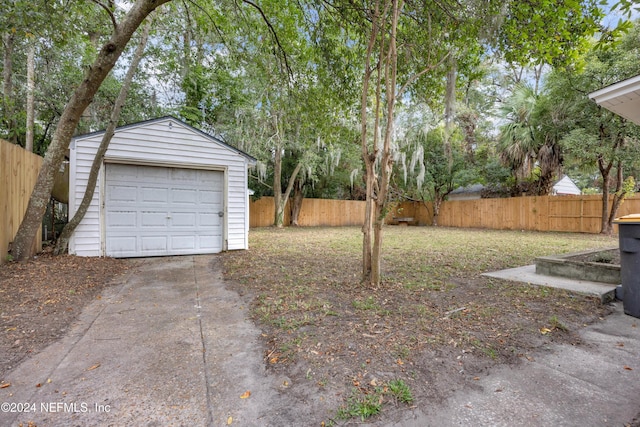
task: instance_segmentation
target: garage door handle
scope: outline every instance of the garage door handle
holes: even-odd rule
[[[218,214],[218,216],[222,218],[224,216],[224,212],[223,211],[219,211]]]

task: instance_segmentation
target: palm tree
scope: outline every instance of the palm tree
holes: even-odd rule
[[[554,179],[561,171],[563,159],[561,150],[557,140],[549,130],[545,123],[551,120],[549,112],[545,107],[544,99],[536,93],[532,87],[525,84],[518,84],[514,90],[512,95],[504,104],[500,110],[507,123],[501,127],[498,145],[501,155],[502,162],[511,169],[515,181],[513,193],[526,193],[532,195],[542,195],[549,194],[552,188]]]

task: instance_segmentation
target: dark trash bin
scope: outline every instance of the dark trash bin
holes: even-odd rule
[[[613,222],[619,226],[619,241],[623,306],[625,313],[634,317],[640,318],[640,214],[633,214],[618,218]]]

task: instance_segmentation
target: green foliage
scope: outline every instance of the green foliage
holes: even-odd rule
[[[445,151],[444,139],[444,130],[439,127],[427,133],[421,132],[408,135],[406,144],[402,149],[404,158],[394,177],[394,181],[407,197],[427,201],[442,200],[452,191],[459,186],[464,186],[477,179],[475,173],[467,173],[461,142],[461,136],[458,132],[451,136],[451,159]]]
[[[369,296],[364,300],[356,300],[352,301],[352,303],[353,307],[359,310],[378,310],[380,307],[373,296]]]
[[[500,129],[498,148],[501,154],[501,159],[505,165],[509,167],[513,175],[514,193],[527,193],[531,195],[545,195],[550,193],[554,182],[560,177],[563,163],[563,155],[558,128],[558,117],[562,116],[555,104],[551,102],[552,98],[537,94],[532,86],[519,83],[514,89],[512,94],[500,110],[506,122]]]
[[[397,379],[389,382],[388,387],[391,394],[399,401],[406,404],[410,404],[414,401],[410,387],[401,379]]]
[[[349,399],[346,405],[338,409],[337,416],[340,419],[346,420],[346,419],[359,417],[363,421],[370,417],[378,414],[382,408],[382,397],[379,391],[373,394],[363,395],[355,395],[350,398]]]
[[[497,41],[498,46],[504,53],[505,58],[508,62],[525,65],[546,63],[561,67],[575,66],[581,58],[581,54],[587,50],[589,38],[600,30],[600,22],[604,16],[600,0],[570,0],[561,2],[546,0],[534,0],[525,2],[510,2],[506,4],[506,13],[501,24]]]
[[[588,93],[637,74],[640,70],[636,59],[640,52],[640,27],[635,24],[628,34],[620,40],[619,44],[608,50],[594,49],[586,55],[586,66],[581,71],[555,71],[549,76],[547,86],[548,97],[554,100],[560,119],[557,124],[561,132],[561,142],[567,151],[570,164],[578,165],[579,170],[596,172],[601,164],[604,169],[607,164],[616,164],[621,161],[625,164],[625,171],[632,171],[636,169],[636,164],[640,158],[638,154],[638,142],[640,135],[640,128],[627,122],[620,117],[598,106],[587,97]]]

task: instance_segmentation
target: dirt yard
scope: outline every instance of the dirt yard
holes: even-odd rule
[[[64,335],[70,325],[89,302],[96,298],[100,298],[101,291],[110,284],[111,280],[126,271],[128,262],[109,258],[82,258],[71,256],[61,256],[55,257],[46,252],[25,263],[10,262],[0,265],[0,355],[0,383],[4,374],[21,362],[24,358],[36,353]]]
[[[594,299],[559,290],[497,280],[481,276],[482,272],[530,264],[536,256],[615,246],[613,239],[599,236],[467,230],[424,227],[387,227],[385,231],[383,270],[385,283],[375,288],[360,284],[361,264],[361,234],[357,228],[327,229],[262,229],[253,231],[250,251],[225,253],[225,276],[236,291],[247,294],[252,303],[253,319],[263,331],[265,362],[271,371],[288,374],[296,381],[314,384],[318,397],[328,393],[338,393],[344,401],[329,421],[339,423],[361,419],[380,412],[374,419],[387,426],[394,421],[394,414],[416,405],[438,403],[463,387],[472,387],[493,366],[534,358],[552,343],[582,344],[577,332],[584,326],[597,321],[610,313],[610,308]],[[391,384],[404,384],[412,399],[404,403],[390,389]]]

